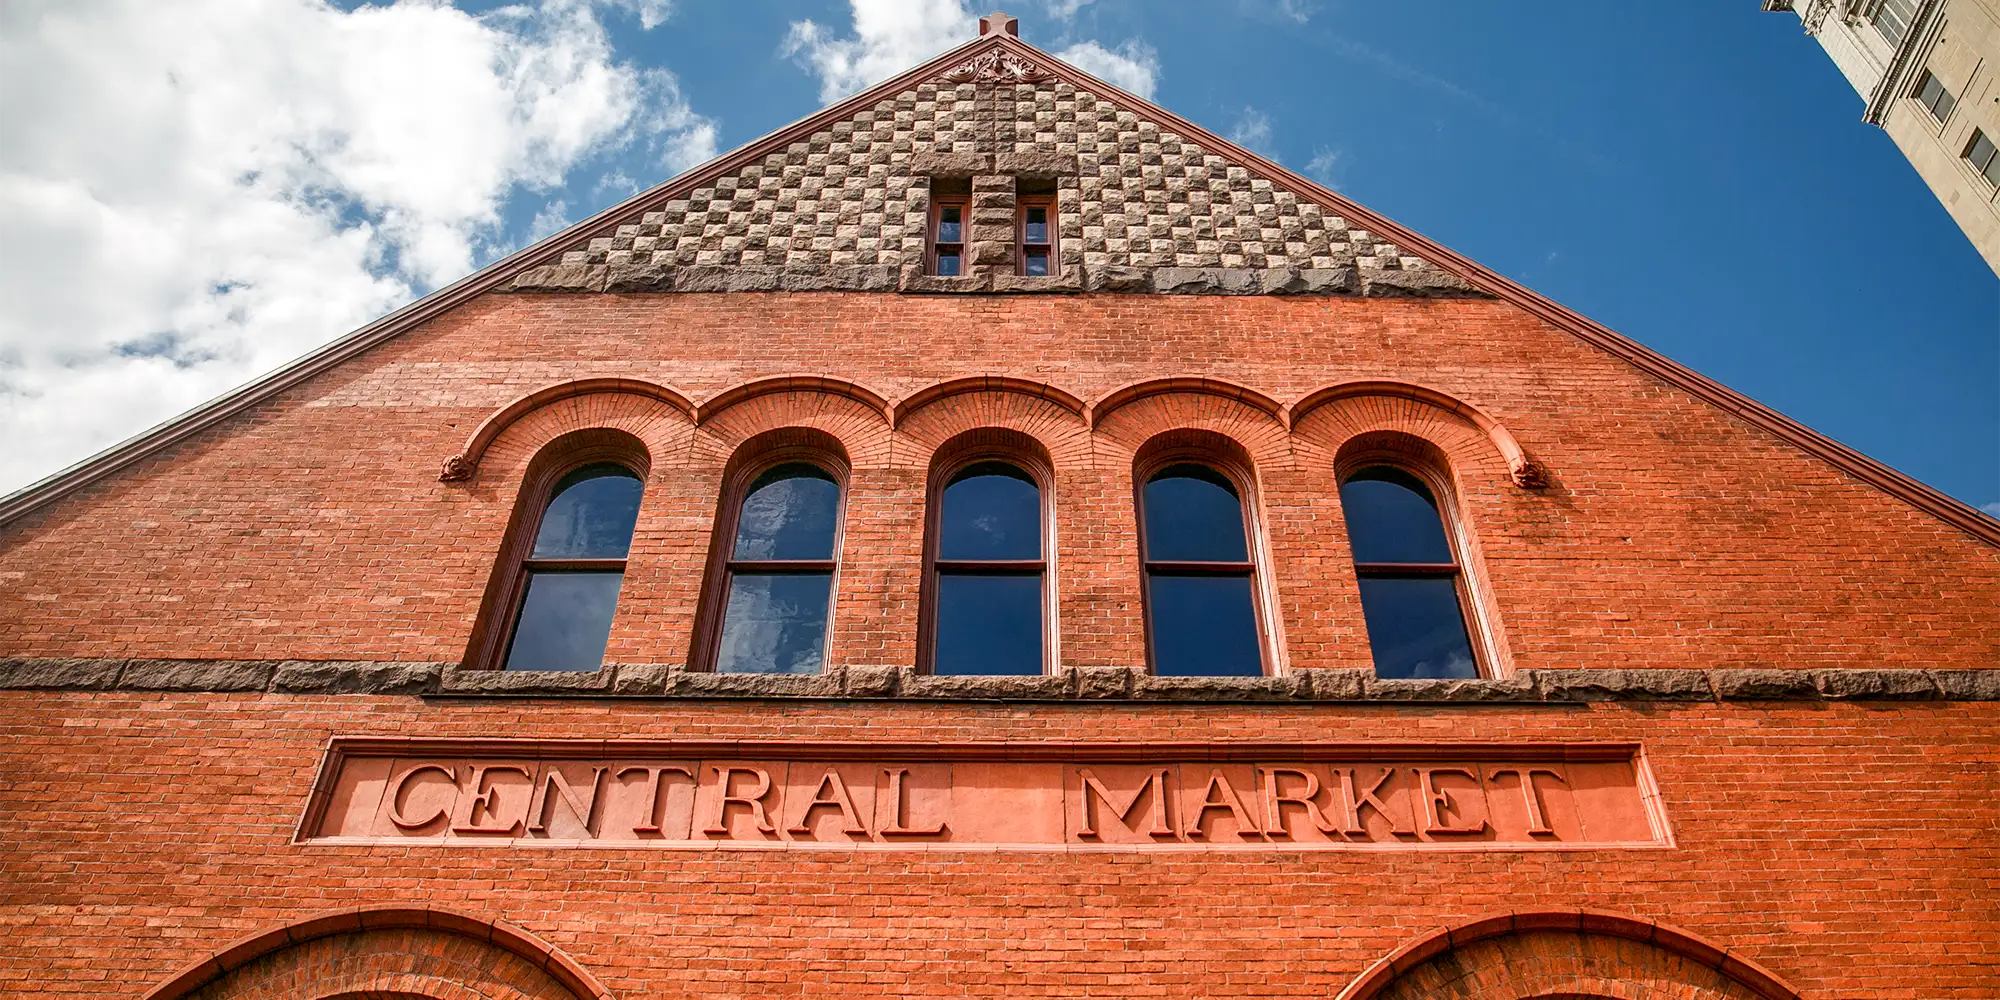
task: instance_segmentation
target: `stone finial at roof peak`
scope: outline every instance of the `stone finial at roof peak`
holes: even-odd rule
[[[980,26],[980,36],[1002,33],[1012,36],[1018,37],[1019,33],[1018,24],[1018,19],[999,11],[995,11],[981,19]]]

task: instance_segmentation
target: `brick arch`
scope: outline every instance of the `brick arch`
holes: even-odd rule
[[[541,441],[527,448],[531,452],[562,433],[594,426],[608,426],[630,431],[645,441],[649,436],[630,425],[629,417],[642,413],[654,415],[672,411],[692,420],[696,410],[686,396],[670,387],[642,380],[621,378],[588,378],[552,384],[518,397],[483,420],[457,454],[445,460],[439,477],[442,482],[470,480],[489,451],[511,427],[534,413],[549,431]]]
[[[1089,432],[1079,413],[1061,401],[1011,389],[963,388],[904,411],[898,427],[899,464],[927,468],[940,448],[953,439],[972,432],[994,430],[1015,432],[1033,439],[1047,453],[1055,468],[1066,471],[1086,462],[1090,447]]]
[[[858,398],[849,392],[803,383],[789,386],[768,385],[751,394],[736,397],[723,407],[703,406],[692,459],[699,466],[719,468],[745,444],[760,435],[787,430],[807,430],[827,434],[840,444],[845,458],[857,467],[880,467],[890,463],[891,435],[884,410],[867,398]]]
[[[1547,485],[1547,470],[1529,458],[1511,432],[1479,408],[1440,391],[1412,383],[1384,380],[1368,380],[1333,384],[1308,393],[1286,409],[1285,420],[1289,428],[1296,428],[1307,415],[1322,407],[1346,401],[1374,398],[1405,400],[1458,417],[1484,434],[1507,464],[1510,479],[1521,488],[1537,489]]]
[[[1293,465],[1291,439],[1277,413],[1258,404],[1217,393],[1168,390],[1151,393],[1120,404],[1114,413],[1098,414],[1101,420],[1093,425],[1099,442],[1118,451],[1120,460],[1128,463],[1149,440],[1169,432],[1204,432],[1219,435],[1242,449],[1260,476],[1267,470],[1287,468]]]
[[[792,375],[760,379],[726,389],[695,407],[693,411],[697,424],[706,424],[719,414],[742,403],[772,394],[807,393],[846,397],[864,405],[886,422],[891,418],[889,402],[878,393],[854,382],[827,376],[807,375]]]
[[[1048,401],[1084,420],[1088,407],[1080,398],[1062,389],[1043,383],[1017,377],[994,375],[955,379],[925,387],[897,402],[890,408],[891,426],[901,426],[912,413],[939,401],[968,393],[999,392],[1014,393]]]
[[[144,1000],[390,1000],[613,1000],[611,993],[579,964],[531,933],[516,926],[433,907],[389,907],[337,911],[253,934],[218,951],[146,994]]]
[[[1332,473],[1349,444],[1373,438],[1386,439],[1399,437],[1424,443],[1440,452],[1451,473],[1469,489],[1499,489],[1514,481],[1506,454],[1495,446],[1491,437],[1465,415],[1408,395],[1356,394],[1324,402],[1302,412],[1295,412],[1291,434],[1300,468]]]
[[[1277,400],[1253,389],[1223,380],[1205,377],[1182,376],[1148,380],[1132,383],[1114,390],[1090,405],[1085,414],[1087,422],[1094,428],[1113,412],[1139,400],[1162,395],[1201,395],[1236,401],[1266,414],[1283,424],[1285,409]]]
[[[1685,930],[1621,914],[1584,910],[1500,914],[1428,933],[1379,960],[1337,996],[1337,1000],[1800,1000],[1797,991],[1755,962]]]

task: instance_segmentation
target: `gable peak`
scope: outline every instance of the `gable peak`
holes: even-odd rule
[[[989,35],[1003,35],[1019,37],[1019,20],[998,10],[980,19],[980,33],[982,37]]]

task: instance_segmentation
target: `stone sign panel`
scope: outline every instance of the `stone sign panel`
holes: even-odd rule
[[[1671,835],[1641,750],[1630,744],[1441,745],[1437,744],[703,744],[657,741],[388,740],[357,738],[332,742],[299,829],[301,843],[435,842],[448,845],[544,844],[701,849],[1325,850],[1330,849],[1505,850],[1671,847]]]

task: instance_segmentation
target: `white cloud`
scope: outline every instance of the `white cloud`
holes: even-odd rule
[[[650,30],[662,23],[669,17],[672,9],[672,0],[601,0],[609,7],[624,9],[639,19],[643,29]],[[1295,0],[1281,0],[1288,6]]]
[[[1093,0],[1046,0],[1045,6],[1052,18],[1065,21],[1073,20],[1081,8],[1093,2]]]
[[[1280,13],[1298,23],[1303,24],[1308,22],[1312,14],[1316,12],[1317,5],[1306,0],[1279,0],[1278,7]]]
[[[853,36],[837,38],[833,30],[808,19],[791,23],[782,50],[821,77],[821,100],[831,103],[906,71],[978,35],[979,21],[963,0],[850,0]],[[1057,57],[1144,98],[1152,97],[1159,72],[1157,52],[1140,42],[1130,39],[1112,50],[1095,41],[1083,41],[1056,53]],[[1051,0],[1048,7],[1055,16],[1069,17],[1091,0]]]
[[[1313,180],[1330,189],[1339,190],[1335,169],[1344,155],[1338,150],[1323,146],[1315,148],[1313,155],[1306,165],[1305,172]]]
[[[1254,107],[1246,106],[1238,117],[1227,136],[1234,143],[1266,157],[1271,157],[1272,126],[1268,116]]]
[[[617,150],[649,151],[670,169],[713,155],[714,129],[685,105],[670,74],[618,62],[590,0],[542,0],[476,17],[429,0],[340,11],[319,0],[14,0],[0,6],[0,232],[0,431],[0,491],[14,488],[274,367],[464,273],[502,249],[502,214],[512,198],[561,184],[580,161]],[[645,20],[666,15],[665,0],[612,0]],[[564,217],[561,203],[545,206],[539,226]]]
[[[1997,519],[2000,519],[2000,501],[1996,501],[1979,506],[1979,510]]]
[[[978,21],[961,0],[851,0],[854,38],[835,38],[829,30],[810,19],[791,23],[783,52],[799,58],[822,78],[821,100],[831,103],[910,69],[959,44],[972,40],[978,33]]]
[[[1128,40],[1111,51],[1094,41],[1080,42],[1056,53],[1059,58],[1086,72],[1147,100],[1153,97],[1160,70],[1157,51],[1137,40]]]

